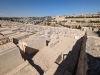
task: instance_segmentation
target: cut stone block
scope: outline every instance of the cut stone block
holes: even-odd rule
[[[46,46],[46,39],[43,37],[39,37],[29,36],[31,37],[21,40],[20,40],[18,44],[22,52],[29,54],[31,54],[37,51]]]
[[[22,58],[18,48],[14,43],[11,42],[3,45],[0,45],[1,50],[0,51],[0,75],[5,75],[5,74],[13,69],[24,62],[24,60]],[[4,47],[4,45],[5,45],[5,46]]]

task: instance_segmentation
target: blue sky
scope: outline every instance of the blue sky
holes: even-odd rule
[[[1,16],[6,17],[32,17],[30,16],[34,17],[33,16],[37,17],[41,16],[39,17],[44,16],[49,16],[64,15],[76,14],[85,13],[96,13],[100,11],[100,0],[0,0],[0,16],[3,17]]]

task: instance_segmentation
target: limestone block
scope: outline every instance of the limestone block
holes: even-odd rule
[[[22,51],[28,54],[31,54],[37,51],[46,46],[46,39],[43,37],[36,38],[34,37],[32,38],[30,37],[19,41],[19,43],[18,44],[21,50]]]
[[[5,75],[5,74],[13,69],[25,61],[22,59],[22,58],[18,48],[16,47],[17,46],[12,43],[8,43],[6,47],[4,48],[3,44],[2,47],[2,52],[0,52],[0,75]],[[0,47],[1,47],[1,46],[0,45]]]
[[[79,36],[77,36],[73,37],[77,40],[79,39]]]

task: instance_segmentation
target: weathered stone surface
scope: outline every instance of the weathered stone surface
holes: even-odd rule
[[[30,63],[26,60],[25,62],[19,65],[6,74],[7,75],[14,75],[25,67]]]
[[[82,45],[80,50],[79,57],[77,64],[76,75],[86,75],[87,69],[88,69],[86,55],[86,42],[87,38],[86,34],[83,38],[83,40]]]
[[[100,75],[100,38],[98,37],[88,37],[86,45],[87,45],[86,49],[87,55],[88,64],[88,68],[89,68],[87,72],[87,75]]]
[[[25,61],[23,60],[19,51],[18,47],[16,47],[17,46],[10,42],[10,43],[7,43],[6,45],[5,44],[4,45],[0,45],[0,47],[3,50],[0,52],[0,75],[4,75],[11,70],[16,67]],[[4,45],[5,45],[5,46]]]
[[[40,75],[34,67],[33,67],[29,64],[26,66],[18,72],[15,74],[13,75]]]
[[[23,39],[18,42],[19,47],[21,50],[22,51],[25,53],[30,54],[31,54],[37,51],[46,46],[46,39],[44,37],[34,36],[36,35],[32,35],[30,36],[28,37],[30,38]]]

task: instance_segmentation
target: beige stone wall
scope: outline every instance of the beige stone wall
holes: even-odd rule
[[[77,64],[78,64],[76,72],[76,75],[86,75],[87,69],[88,69],[87,64],[86,53],[85,49],[86,51],[85,47],[86,49],[86,42],[87,36],[84,36],[83,39],[83,41],[80,53],[79,59]]]

